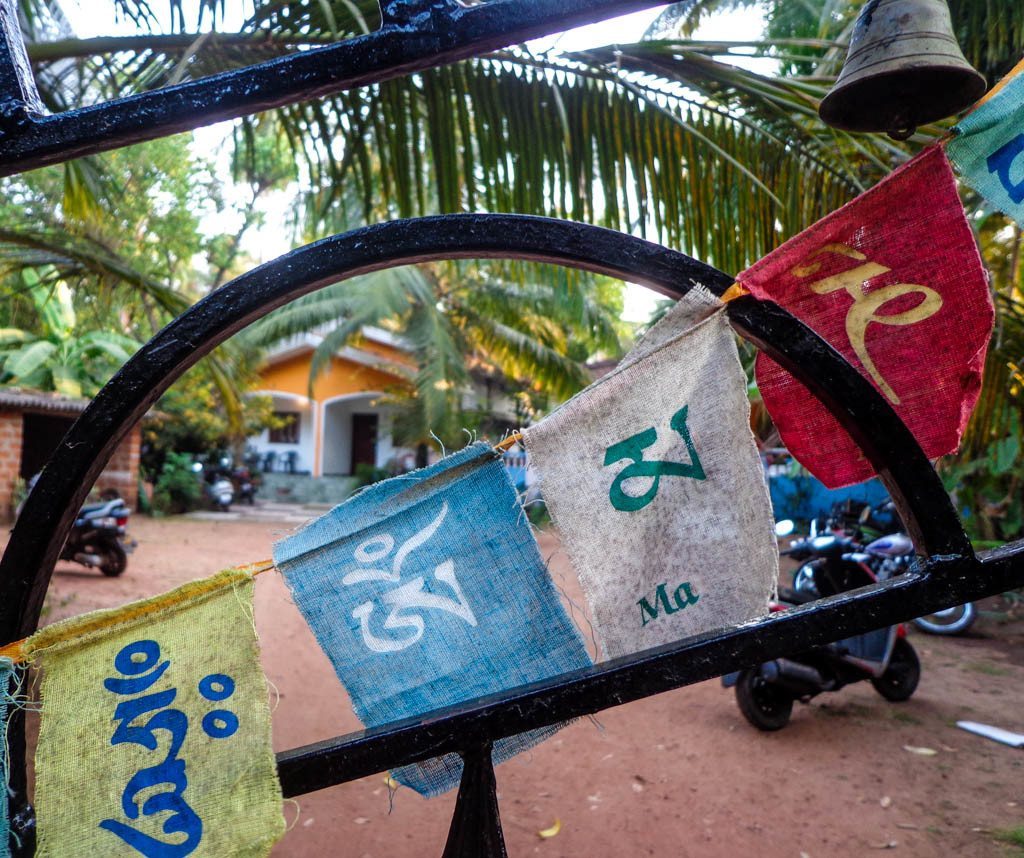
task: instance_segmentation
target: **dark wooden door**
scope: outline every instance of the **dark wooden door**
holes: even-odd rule
[[[378,425],[378,414],[352,414],[352,458],[350,472],[354,474],[358,464],[368,464],[372,466],[376,465],[376,449]]]
[[[22,441],[19,476],[26,481],[38,474],[57,448],[64,435],[74,422],[73,417],[31,413],[24,413],[23,418]]]

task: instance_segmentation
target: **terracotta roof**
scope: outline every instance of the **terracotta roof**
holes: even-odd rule
[[[0,388],[0,410],[41,410],[69,414],[80,414],[89,404],[90,400],[67,397],[61,394],[16,388]]]

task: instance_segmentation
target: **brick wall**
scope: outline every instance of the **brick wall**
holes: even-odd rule
[[[15,411],[0,411],[0,520],[9,520],[13,515],[13,494],[16,481],[19,475],[22,438],[22,413]]]
[[[108,488],[116,489],[131,509],[137,508],[141,436],[140,426],[136,425],[116,449],[107,466],[95,483],[98,492]]]
[[[0,521],[9,521],[13,519],[15,486],[19,475],[21,459],[23,416],[22,411],[0,411]],[[132,509],[136,508],[138,499],[138,477],[141,437],[140,427],[136,426],[116,449],[107,467],[96,481],[95,487],[98,492],[108,488],[116,489]]]

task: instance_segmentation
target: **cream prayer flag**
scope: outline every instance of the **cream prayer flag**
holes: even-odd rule
[[[764,614],[777,577],[778,559],[767,489],[751,430],[745,380],[734,339],[718,300],[699,287],[690,291],[614,370],[523,434],[531,462],[540,476],[543,494],[588,598],[602,648],[608,657],[617,657]]]
[[[248,572],[231,569],[208,579],[192,582],[164,595],[116,609],[91,613],[44,628],[25,643],[26,656],[42,660],[42,717],[36,759],[36,795],[39,856],[149,856],[265,856],[283,832],[282,801],[271,744],[267,687],[260,669],[252,615],[253,581]]]

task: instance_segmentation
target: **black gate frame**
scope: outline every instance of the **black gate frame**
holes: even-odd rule
[[[877,390],[822,339],[779,306],[745,296],[729,302],[727,312],[734,329],[793,373],[838,419],[871,461],[891,494],[923,559],[914,570],[891,580],[758,620],[691,638],[427,714],[279,753],[278,770],[285,796],[294,796],[454,751],[466,762],[445,856],[503,856],[504,850],[489,750],[495,740],[600,710],[1024,585],[1024,539],[977,557],[935,471],[907,428]],[[109,381],[63,439],[27,500],[0,564],[0,643],[12,642],[35,631],[52,570],[77,510],[119,442],[167,388],[201,357],[250,323],[298,296],[363,273],[421,261],[458,258],[517,258],[552,263],[619,277],[677,298],[699,283],[722,296],[733,278],[683,254],[625,234],[580,223],[531,216],[462,214],[386,222],[315,242],[244,274],[196,304],[155,336]],[[583,23],[657,5],[657,0],[496,0],[468,7],[451,0],[381,0],[383,27],[369,35],[178,86],[51,116],[41,110],[17,25],[13,0],[0,0],[0,175],[6,175],[452,62]],[[34,815],[27,799],[24,718],[18,710],[9,726],[12,830],[20,840],[15,855],[34,854]]]

